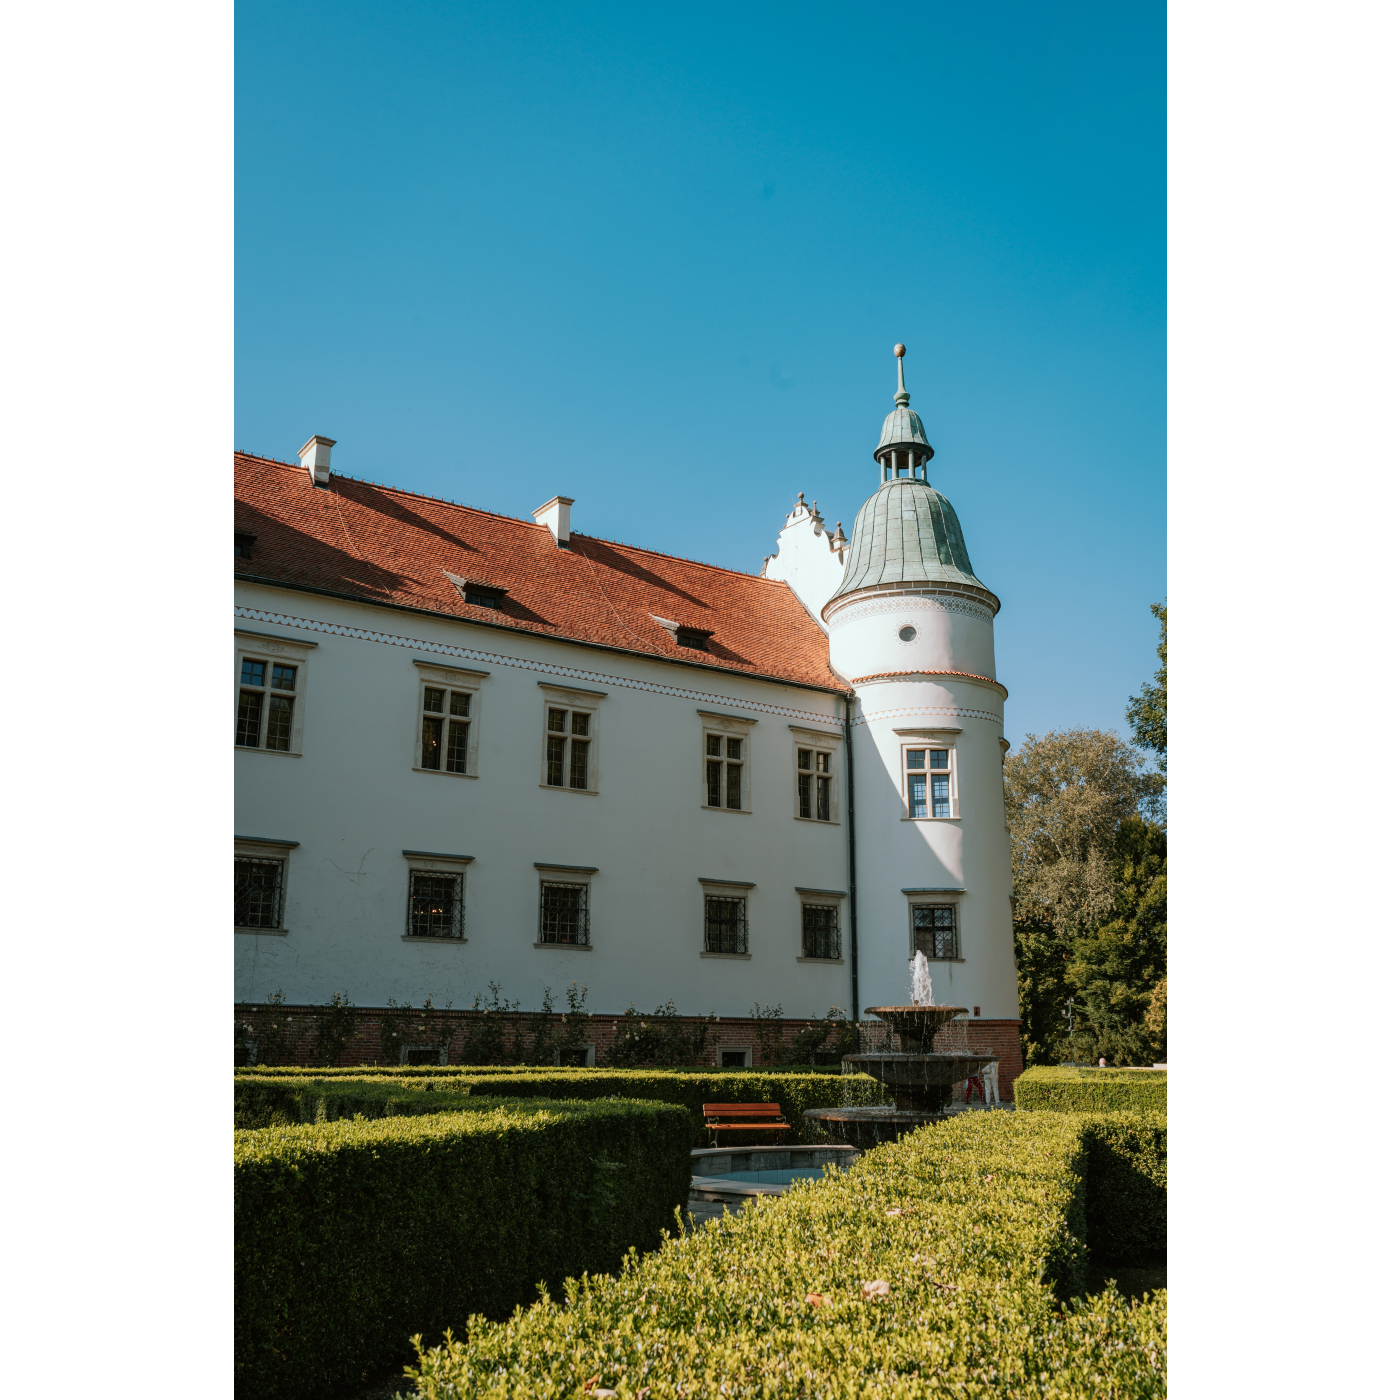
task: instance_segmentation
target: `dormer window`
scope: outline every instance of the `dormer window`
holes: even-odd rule
[[[485,608],[502,609],[509,589],[479,581],[464,578],[448,573],[447,577],[458,589],[466,603]]]
[[[252,548],[257,536],[247,533],[235,532],[235,559],[250,559]]]
[[[702,651],[708,650],[708,640],[714,635],[712,630],[697,627],[652,615],[653,620],[659,623],[670,635],[677,646]]]

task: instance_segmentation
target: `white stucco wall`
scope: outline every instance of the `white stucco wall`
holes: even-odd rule
[[[860,595],[831,609],[828,618],[832,668],[848,680],[888,671],[960,671],[995,679],[992,610],[975,599],[933,594],[874,592]],[[899,631],[912,626],[915,636],[907,642],[900,639]]]
[[[934,997],[941,1003],[980,1008],[982,1018],[1015,1018],[1019,1015],[1010,901],[1010,857],[1002,791],[1002,696],[994,687],[948,678],[910,678],[862,684],[852,740],[855,746],[860,999],[864,1006],[909,1002],[910,921],[908,900],[902,889],[961,886],[967,892],[957,897],[961,962],[931,961]],[[925,742],[953,749],[956,768],[957,817],[922,821],[906,820],[900,746]],[[909,732],[922,728],[931,731],[926,741]],[[947,897],[930,895],[927,902],[948,902]]]
[[[848,547],[839,523],[835,532],[828,532],[815,503],[808,505],[801,494],[778,536],[778,551],[765,560],[762,572],[765,577],[786,582],[816,621],[825,629],[826,624],[821,620],[821,609],[841,585]]]
[[[794,723],[839,737],[842,700],[835,695],[553,642],[532,636],[241,583],[236,627],[318,643],[305,664],[300,757],[235,748],[237,834],[299,842],[289,855],[284,935],[235,934],[236,999],[258,1002],[279,988],[289,1001],[319,1003],[343,988],[361,1006],[425,999],[465,1007],[494,980],[508,998],[536,1010],[547,985],[559,1000],[571,980],[588,985],[590,1009],[619,1012],[633,1002],[646,1011],[671,997],[684,1014],[747,1015],[754,1001],[803,1017],[850,1004],[850,965],[801,962],[799,887],[846,889],[845,757],[836,761],[840,825],[795,821]],[[434,647],[459,649],[447,662],[486,673],[474,702],[479,777],[467,778],[412,770],[419,723],[417,658],[434,659]],[[593,797],[539,786],[545,700],[539,681],[607,692],[597,711],[598,794]],[[466,943],[404,943],[409,867],[403,849],[473,855],[465,880]],[[592,951],[536,948],[539,861],[599,868],[591,883]],[[751,812],[733,813],[703,807],[702,708],[755,718],[748,735]],[[702,877],[749,881],[749,960],[702,958]]]

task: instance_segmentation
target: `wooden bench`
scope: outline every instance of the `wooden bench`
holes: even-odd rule
[[[775,1131],[774,1143],[781,1141],[781,1134],[789,1130],[789,1125],[783,1120],[781,1106],[776,1103],[707,1103],[702,1106],[706,1128],[710,1134],[711,1146],[719,1146],[718,1135],[723,1132],[742,1131]]]

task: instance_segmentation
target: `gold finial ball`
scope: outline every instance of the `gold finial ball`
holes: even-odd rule
[[[902,358],[906,352],[905,344],[899,343],[894,346],[894,356]]]

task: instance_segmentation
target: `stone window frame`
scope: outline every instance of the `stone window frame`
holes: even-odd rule
[[[715,1063],[717,1068],[748,1068],[753,1066],[753,1047],[749,1045],[717,1044],[715,1050]],[[743,1066],[725,1066],[723,1062],[725,1054],[740,1054],[744,1056]]]
[[[239,858],[278,862],[281,866],[278,918],[277,927],[233,925],[235,934],[288,937],[287,914],[291,854],[299,846],[299,842],[268,838],[235,836],[235,860]]]
[[[750,893],[756,886],[754,882],[727,880],[697,877],[701,889],[700,916],[701,948],[699,956],[703,958],[738,960],[752,960],[752,929]],[[706,901],[708,897],[737,898],[743,900],[744,936],[745,952],[728,952],[710,951],[705,947],[706,925]]]
[[[593,951],[596,924],[593,894],[593,879],[599,868],[534,862],[537,875],[535,886],[535,917],[536,938],[533,948],[549,951],[570,952]],[[543,890],[546,885],[570,885],[583,887],[585,891],[585,913],[586,941],[581,943],[548,942],[541,939],[543,914]]]
[[[917,906],[951,906],[954,911],[954,929],[958,955],[948,958],[926,957],[930,963],[962,963],[966,961],[964,942],[962,904],[967,892],[965,887],[927,887],[923,888],[906,888],[901,891],[905,897],[908,908],[907,922],[908,934],[908,960],[912,962],[916,952],[914,911]]]
[[[704,812],[732,814],[752,814],[753,776],[753,757],[752,730],[758,723],[758,719],[699,709],[697,713],[701,720],[701,733],[699,767],[700,803]],[[708,765],[715,757],[708,753],[708,741],[711,735],[720,736],[722,743],[725,739],[738,738],[742,744],[741,754],[740,803],[738,807],[711,805],[709,801]],[[729,763],[728,755],[721,761]]]
[[[424,659],[414,659],[413,664],[417,671],[416,701],[417,707],[414,713],[409,767],[416,773],[455,778],[478,778],[478,749],[483,707],[481,697],[482,683],[491,673],[463,668]],[[422,726],[424,714],[425,692],[430,688],[452,690],[469,693],[472,697],[468,719],[468,748],[465,773],[452,773],[445,769],[431,769],[422,766]],[[444,712],[444,721],[450,720],[450,714]]]
[[[842,824],[841,805],[840,760],[842,735],[796,725],[788,725],[792,735],[793,815],[795,820],[826,826],[838,826]],[[815,816],[805,817],[801,815],[800,780],[803,771],[798,768],[798,751],[803,749],[830,755],[830,774],[819,774],[815,766],[811,771],[813,777],[829,776],[831,817],[825,819]]]
[[[283,750],[265,748],[265,743],[269,706],[265,704],[260,720],[259,746],[234,744],[235,753],[272,755],[280,758],[301,757],[303,750],[303,734],[309,688],[310,654],[320,643],[235,628],[234,704],[236,724],[242,690],[242,668],[245,659],[259,661],[269,668],[278,663],[296,665],[297,681],[293,696],[293,712],[289,747]],[[271,695],[270,686],[262,687],[264,695]]]
[[[840,918],[842,903],[848,892],[807,887],[795,887],[798,905],[797,920],[797,962],[830,967],[844,965],[845,937]],[[837,911],[837,929],[838,945],[841,949],[841,956],[836,958],[807,957],[804,951],[803,908],[808,905],[830,907]]]
[[[402,942],[418,945],[437,947],[461,947],[468,943],[466,915],[467,887],[466,880],[467,868],[474,860],[473,856],[403,849],[402,854],[407,864]],[[456,875],[459,881],[459,898],[461,902],[461,934],[447,937],[429,936],[416,936],[411,933],[411,910],[413,879],[415,873]]]
[[[904,811],[901,821],[926,822],[961,821],[960,808],[957,738],[962,732],[961,727],[922,727],[918,728],[899,728],[892,731],[900,740],[898,760],[901,800]],[[944,749],[948,750],[949,804],[949,815],[915,817],[910,814],[907,756],[909,750]]]
[[[588,690],[540,680],[538,684],[543,694],[543,711],[541,719],[541,763],[539,787],[553,793],[567,793],[575,795],[599,795],[601,779],[601,701],[607,698],[607,692]],[[590,714],[588,741],[588,786],[584,788],[570,787],[567,782],[561,786],[548,783],[549,709],[565,709],[571,715],[576,712]],[[570,717],[565,734],[571,738],[572,721]]]

